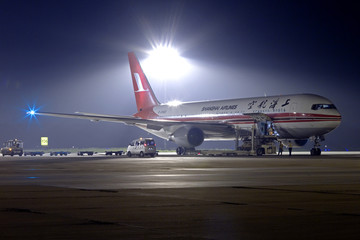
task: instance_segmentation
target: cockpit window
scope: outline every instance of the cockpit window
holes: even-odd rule
[[[333,104],[314,104],[311,109],[313,110],[328,109],[336,109],[335,105]]]

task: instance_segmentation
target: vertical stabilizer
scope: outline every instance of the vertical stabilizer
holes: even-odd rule
[[[148,81],[146,76],[143,71],[137,58],[133,52],[129,52],[128,55],[133,85],[138,112],[140,112],[146,109],[160,104],[155,95]]]

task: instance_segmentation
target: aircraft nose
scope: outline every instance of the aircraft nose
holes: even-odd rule
[[[337,123],[335,128],[339,126],[342,120],[342,117],[339,111],[337,110],[336,109],[336,114],[337,118],[335,119],[337,119]]]

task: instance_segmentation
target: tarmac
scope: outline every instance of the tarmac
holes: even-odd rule
[[[242,157],[181,157],[166,155],[153,158],[131,158],[110,156],[24,157],[0,157],[0,239],[360,239],[360,155],[348,153],[312,157],[306,155],[282,156]]]

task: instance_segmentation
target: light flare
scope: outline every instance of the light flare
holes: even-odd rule
[[[182,104],[182,102],[178,100],[171,100],[173,101],[169,101],[167,104],[167,105],[172,107],[176,107]]]
[[[159,46],[149,53],[149,57],[142,63],[143,68],[147,75],[161,80],[174,80],[178,79],[182,77],[187,73],[188,73],[191,68],[190,63],[184,58],[180,56],[179,52],[175,49],[171,47],[167,46]]]

